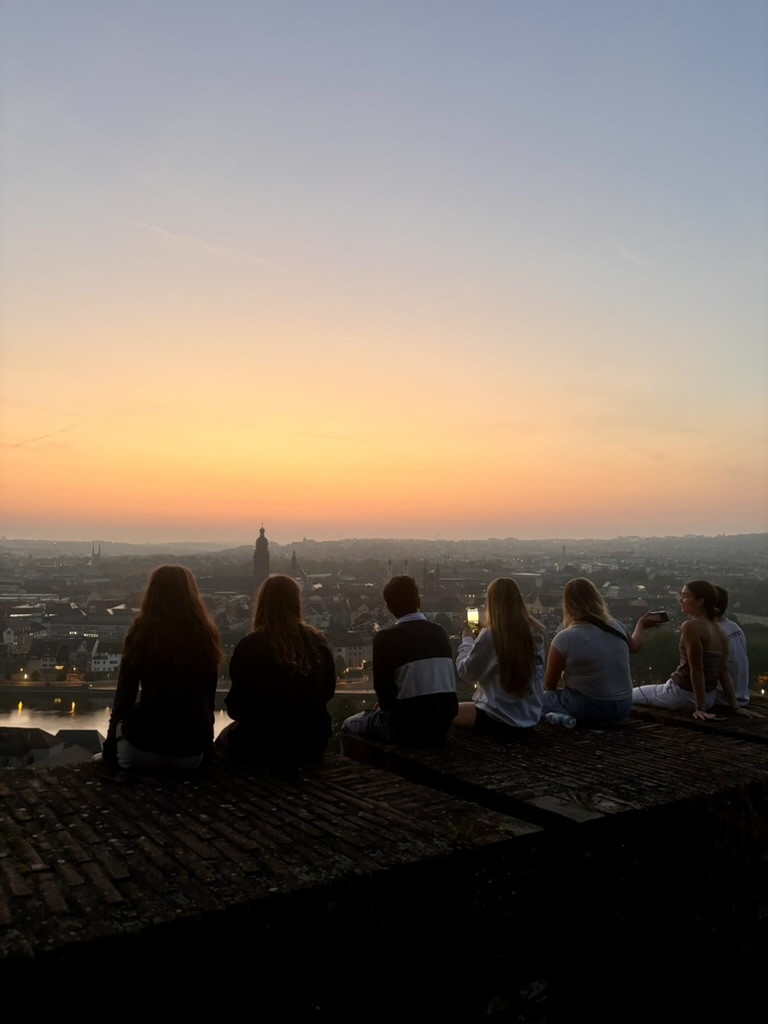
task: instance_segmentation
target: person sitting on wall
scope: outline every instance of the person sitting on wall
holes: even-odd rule
[[[728,670],[734,686],[738,705],[745,708],[749,703],[749,668],[748,653],[745,635],[739,625],[725,616],[729,601],[728,590],[718,585],[714,585],[717,598],[717,614],[715,621],[728,639]],[[721,685],[717,685],[715,700],[715,705],[728,705],[729,701]]]
[[[126,635],[114,703],[102,756],[103,762],[116,764],[121,768],[148,771],[197,768],[212,748],[216,692],[221,651],[218,631],[201,598],[193,575],[187,567],[163,564],[152,572],[143,596],[140,609]]]
[[[427,620],[420,610],[420,598],[417,583],[411,576],[395,576],[384,586],[383,594],[388,611],[396,620],[395,625],[374,634],[372,649],[373,684],[379,704],[373,709],[363,711],[345,720],[341,730],[341,735],[358,735],[407,746],[430,746],[444,742],[458,710],[455,675],[449,638],[441,625]]]
[[[253,766],[287,768],[320,759],[324,753],[333,728],[327,705],[335,694],[336,676],[333,657],[322,635],[301,618],[301,588],[297,582],[285,575],[273,575],[261,584],[256,601],[252,632],[241,639],[234,650],[230,663],[231,688],[225,699],[225,707],[233,723],[225,728],[216,741],[216,749],[236,761]]]
[[[633,704],[658,707],[670,710],[690,711],[696,721],[716,718],[712,712],[719,683],[732,710],[745,718],[763,717],[739,705],[728,667],[728,638],[718,626],[716,618],[719,613],[715,588],[706,580],[694,580],[685,584],[680,593],[681,610],[690,617],[682,626],[680,645],[680,663],[665,684],[653,684],[636,687],[632,692]]]

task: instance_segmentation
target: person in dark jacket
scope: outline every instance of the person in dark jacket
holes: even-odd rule
[[[363,711],[345,720],[341,731],[342,735],[358,735],[407,746],[428,746],[444,743],[458,709],[455,672],[449,639],[443,627],[426,619],[420,609],[420,598],[416,582],[411,576],[396,576],[387,583],[383,592],[388,611],[396,620],[395,626],[377,632],[373,639],[372,661],[373,683],[379,701],[376,708]]]
[[[290,577],[275,574],[264,581],[257,595],[252,632],[238,642],[230,662],[231,688],[225,700],[228,715],[234,720],[217,738],[216,748],[236,760],[250,765],[289,766],[319,759],[323,754],[331,734],[331,718],[326,705],[335,694],[336,676],[334,659],[321,633],[301,620],[301,587]]]
[[[102,757],[123,767],[153,771],[168,768],[187,769],[197,767],[212,747],[215,699],[221,653],[218,632],[203,603],[191,571],[183,566],[164,565],[155,569],[150,576],[139,611],[126,635],[113,708]]]

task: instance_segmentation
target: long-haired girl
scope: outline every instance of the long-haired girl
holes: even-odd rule
[[[139,611],[126,635],[113,709],[103,753],[105,760],[115,760],[123,768],[152,769],[197,767],[212,745],[215,697],[221,653],[218,632],[203,603],[192,573],[183,566],[164,565],[155,569],[150,576]]]
[[[276,575],[268,578],[262,585],[257,596],[252,631],[237,644],[230,663],[231,688],[225,700],[228,715],[235,721],[218,738],[217,747],[237,760],[256,765],[287,766],[321,758],[331,734],[331,719],[326,706],[335,693],[336,674],[333,657],[321,634],[301,619],[301,588],[291,577]]]
[[[487,590],[486,625],[475,638],[469,626],[465,627],[457,656],[457,670],[463,680],[477,683],[477,689],[472,702],[461,702],[454,724],[486,732],[503,732],[508,728],[526,728],[536,725],[541,715],[545,649],[544,627],[527,611],[518,584],[510,578],[498,578],[491,582]]]
[[[629,654],[641,650],[645,629],[660,626],[661,618],[656,613],[648,613],[639,619],[632,634],[628,635],[624,626],[611,616],[597,587],[587,578],[575,578],[566,584],[563,595],[563,615],[565,628],[556,634],[550,647],[544,680],[544,712],[564,712],[583,724],[597,726],[617,726],[624,722],[632,711],[632,683]],[[564,686],[557,689],[562,677]]]

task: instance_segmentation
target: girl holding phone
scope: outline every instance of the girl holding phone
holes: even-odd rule
[[[487,733],[504,734],[511,730],[529,728],[537,724],[541,715],[543,692],[542,687],[545,659],[545,628],[527,612],[518,584],[510,578],[497,578],[488,586],[486,608],[486,625],[476,636],[469,622],[464,629],[457,658],[457,669],[461,679],[478,685],[472,702],[461,702],[453,725]]]

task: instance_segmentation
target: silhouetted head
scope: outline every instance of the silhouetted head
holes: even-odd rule
[[[285,575],[272,575],[265,580],[258,591],[254,613],[253,631],[264,635],[274,657],[279,664],[286,665],[303,674],[309,674],[318,661],[318,642],[322,635],[312,627],[302,621],[301,608],[301,588],[295,580]]]
[[[201,604],[201,600],[197,585],[192,573],[188,568],[178,565],[161,565],[152,571],[143,596],[140,614],[148,619],[161,620],[175,613],[183,613],[184,609],[198,609]]]
[[[388,610],[396,618],[419,611],[420,607],[420,598],[417,583],[411,576],[402,575],[391,578],[383,589],[383,594]]]
[[[682,610],[692,616],[704,615],[711,620],[718,616],[718,601],[715,587],[710,582],[703,580],[694,580],[685,584],[681,591],[680,600]]]
[[[126,633],[123,656],[126,663],[146,664],[150,663],[193,667],[217,667],[221,657],[218,632],[202,600],[192,572],[187,567],[176,565],[161,565],[151,572],[142,600],[140,610]]]
[[[594,583],[586,578],[576,578],[569,581],[565,586],[563,594],[563,614],[566,627],[577,621],[587,621],[591,618],[596,618],[607,623],[610,619],[610,615],[604,600]]]
[[[728,607],[729,599],[728,591],[724,588],[718,585],[713,585],[716,593],[716,600],[718,616],[725,616]]]
[[[267,578],[262,584],[257,595],[254,614],[254,630],[264,629],[268,632],[282,629],[301,622],[301,590],[299,584],[290,577],[282,575],[274,575]]]

